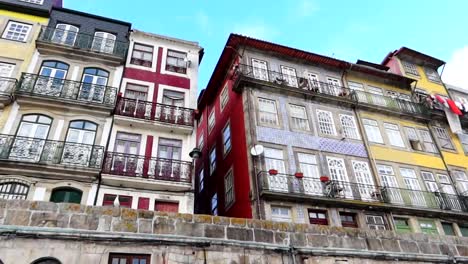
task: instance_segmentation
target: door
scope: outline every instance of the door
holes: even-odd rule
[[[341,82],[337,79],[333,78],[328,77],[330,78],[327,78],[327,83],[328,91],[326,91],[324,92],[330,95],[339,96],[340,96],[342,92],[341,86]]]
[[[300,170],[304,176],[302,180],[304,191],[306,194],[315,195],[323,195],[323,189],[322,184],[319,179],[319,173],[317,161],[316,156],[311,154],[302,153],[298,153],[298,159]]]
[[[368,86],[369,96],[369,100],[368,100],[371,104],[384,106],[387,104],[383,95],[383,91],[381,88]]]
[[[409,190],[406,190],[407,194],[406,196],[408,196],[412,205],[426,207],[426,201],[420,185],[415,172],[414,170],[405,168],[401,168],[400,171],[401,174],[405,183],[406,187]]]
[[[286,80],[288,86],[297,87],[298,87],[296,72],[297,71],[293,68],[285,66],[281,66],[281,70],[283,77],[284,80]]]
[[[381,192],[382,199],[386,202],[388,202],[398,204],[403,204],[403,200],[394,172],[393,168],[391,166],[383,165],[377,165],[378,172],[381,179],[382,184],[384,187]]]
[[[161,120],[172,123],[183,123],[189,119],[186,118],[189,118],[185,109],[183,109],[185,101],[184,98],[186,93],[170,90],[165,89],[163,92],[161,110],[156,112]]]
[[[353,168],[357,183],[358,183],[358,190],[361,197],[361,199],[368,200],[375,200],[375,193],[376,189],[372,177],[369,166],[367,162],[360,161],[356,161],[352,161]]]
[[[108,72],[97,68],[87,68],[84,72],[82,80],[82,83],[78,99],[80,100],[96,102],[101,103],[104,99],[109,74]]]
[[[131,134],[118,132],[116,138],[114,150],[115,151],[113,159],[112,170],[115,174],[122,175],[134,176],[138,173],[141,173],[143,162],[143,160],[139,161],[138,153],[139,153],[140,144],[141,136],[137,134]]]
[[[12,87],[13,82],[7,78],[12,78],[13,71],[15,67],[15,64],[12,64],[0,62],[0,94],[7,92],[12,92],[10,91],[9,91]]]
[[[252,65],[254,78],[262,80],[267,81],[269,80],[268,75],[268,70],[267,63],[268,62],[255,59],[252,59]]]
[[[181,166],[181,152],[182,142],[183,141],[179,140],[160,138],[158,146],[158,160],[156,166],[156,177],[163,180],[172,180],[177,181],[181,178],[184,178],[188,175],[186,166]]]
[[[146,101],[148,96],[147,91],[148,93],[148,87],[146,86],[139,85],[127,83],[125,90],[124,98],[120,100],[118,108],[119,114],[129,116],[141,118],[150,118],[152,104]]]
[[[66,24],[57,24],[56,28],[53,33],[51,40],[52,42],[61,44],[65,45],[74,46],[76,39],[78,34],[79,28],[75,26]]]
[[[92,45],[92,50],[100,52],[105,53],[113,54],[116,41],[116,36],[113,34],[105,32],[95,32]]]
[[[96,134],[97,126],[95,123],[87,121],[71,121],[68,129],[66,141],[64,147],[62,159],[62,163],[72,164],[84,166],[87,166],[90,160],[92,154],[94,142]]]
[[[15,160],[25,161],[32,162],[36,162],[40,161],[41,156],[43,148],[44,148],[52,120],[48,117],[41,115],[27,115],[23,116],[18,129],[14,142],[10,151],[9,158]]]
[[[34,88],[34,93],[42,94],[49,96],[55,96],[57,97],[61,95],[65,82],[65,78],[67,74],[69,66],[63,63],[56,61],[44,61],[39,73],[38,79]]]
[[[313,91],[317,92],[319,91],[321,86],[320,87],[320,82],[317,74],[307,72],[306,74],[309,84],[309,89]]]
[[[335,195],[344,196],[343,198],[353,198],[352,190],[349,181],[346,168],[344,159],[341,158],[327,157],[327,160],[329,172],[332,180],[337,182],[338,185],[342,190],[338,193]]]

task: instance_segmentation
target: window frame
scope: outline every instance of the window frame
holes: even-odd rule
[[[215,108],[213,108],[210,113],[208,117],[208,130],[210,134],[211,132],[215,126],[216,125],[216,121]]]
[[[149,68],[153,68],[154,54],[155,51],[154,46],[135,42],[133,45],[131,55],[129,64],[139,66]],[[152,49],[151,53],[148,51],[142,49],[138,49],[136,46],[138,45],[139,46],[150,48]],[[134,57],[135,53],[135,51],[142,53],[142,58],[136,58]],[[144,54],[151,54],[151,61],[144,59]],[[135,60],[142,61],[141,63],[136,63]],[[143,62],[149,62],[149,65],[148,65]]]
[[[395,232],[398,233],[412,233],[413,231],[412,227],[411,226],[409,221],[410,219],[406,217],[393,217],[393,223],[395,227]],[[406,228],[401,228],[402,226],[397,224],[397,221],[404,221],[405,225],[404,226]]]
[[[404,142],[402,134],[400,130],[400,128],[397,124],[384,122],[383,124],[386,135],[387,135],[388,143],[392,146],[400,148],[406,148],[405,142]],[[399,136],[398,138],[394,138],[392,139],[391,135],[394,136]],[[395,141],[400,141],[402,145],[397,145],[398,142]],[[388,132],[390,131],[398,134],[392,134]]]
[[[451,137],[447,129],[443,127],[437,126],[433,126],[435,136],[440,147],[442,149],[446,151],[450,151],[455,152],[456,150]],[[442,142],[445,141],[447,144],[444,145],[442,145]],[[445,146],[448,144],[449,144],[451,145],[448,147]],[[445,134],[447,137],[448,138],[444,138]]]
[[[218,196],[216,192],[215,192],[211,198],[211,213],[212,215],[216,215],[216,217],[219,213],[218,208]]]
[[[289,103],[288,106],[291,127],[293,130],[302,131],[311,131],[308,112],[307,113],[307,109],[305,106],[292,103]],[[303,110],[304,116],[305,118],[294,116],[293,117],[293,112],[292,108],[299,108]],[[304,122],[305,126],[303,127],[297,126],[298,122],[294,120],[299,120],[299,122]]]
[[[401,60],[401,64],[403,69],[406,74],[411,74],[413,76],[417,76],[419,77],[420,75],[417,69],[417,65],[411,62],[403,60]]]
[[[428,67],[424,67],[424,72],[427,80],[428,80],[435,83],[441,83],[441,79],[439,74],[438,71],[437,71],[433,69]]]
[[[225,211],[227,211],[235,202],[235,186],[233,169],[232,168],[228,170],[228,171],[224,177],[224,187],[225,207]]]
[[[355,117],[353,115],[345,114],[339,114],[340,123],[342,128],[342,136],[346,138],[351,139],[360,140],[361,138],[357,124]],[[343,118],[349,118],[349,122],[350,120],[352,124],[352,126],[346,125],[343,123]],[[351,136],[347,135],[346,134],[346,129],[350,129],[354,131],[351,132],[355,134]]]
[[[374,230],[388,230],[388,227],[386,223],[385,218],[383,215],[367,214],[365,216],[366,220],[366,224],[369,229]],[[375,222],[375,218],[379,218],[382,220],[382,224]],[[371,218],[374,219],[374,223],[370,223],[369,221],[369,217],[373,217]],[[382,227],[383,227],[383,229],[379,229],[378,227]],[[375,229],[370,227],[376,227],[378,228]]]
[[[10,200],[26,200],[28,196],[30,188],[30,184],[27,182],[17,179],[16,179],[7,178],[1,181],[0,182],[0,197],[1,199]]]
[[[280,118],[278,112],[278,105],[276,100],[262,97],[258,97],[257,99],[258,107],[258,124],[263,126],[276,127],[280,126]],[[274,112],[271,112],[266,110],[262,110],[262,105],[266,104],[267,103],[268,103],[274,106]],[[275,116],[274,120],[270,117]],[[264,121],[261,120],[264,119]]]
[[[357,213],[349,212],[339,212],[340,220],[342,227],[355,228],[359,228],[358,219]],[[353,221],[343,221],[343,216],[346,217],[351,217]]]
[[[316,109],[317,123],[319,133],[323,135],[330,136],[336,136],[337,134],[335,122],[333,117],[333,113],[330,111],[320,109]],[[320,114],[326,114],[327,118],[329,118],[329,124],[328,122],[324,122],[324,120],[321,120]],[[325,127],[323,126],[328,126],[326,127],[330,128],[330,133],[326,132],[327,131],[324,132]]]
[[[113,206],[115,199],[116,198],[118,197],[119,201],[119,207],[132,208],[133,198],[133,196],[123,195],[108,193],[106,193],[103,195],[102,206]],[[112,200],[112,202],[109,201],[109,202],[106,201],[106,197],[113,197],[111,196],[115,197]],[[121,198],[127,198],[130,200],[127,202],[122,203]]]
[[[270,205],[271,219],[271,221],[280,222],[292,222],[293,218],[292,217],[292,208],[287,206]],[[280,212],[283,209],[287,210],[288,214],[287,217],[285,217],[280,214],[273,214],[273,208],[278,208]]]
[[[382,134],[378,121],[371,119],[363,118],[365,119],[362,119],[364,130],[366,134],[366,136],[369,142],[380,144],[384,144],[384,140]],[[372,137],[371,139],[369,135],[372,133],[369,133],[370,131],[374,133],[374,132],[378,132],[378,139],[381,141],[373,141],[377,139],[375,136],[377,135],[372,135]],[[368,130],[368,128],[371,129],[373,130]],[[373,124],[375,121],[375,125]]]
[[[187,74],[187,71],[189,67],[188,53],[186,52],[171,49],[167,49],[165,66],[165,70],[169,72],[172,72],[180,74]],[[170,52],[185,56],[184,58],[179,57],[171,55],[170,56]],[[169,63],[169,59],[175,59],[177,62],[175,66],[171,63]],[[184,62],[183,66],[178,64],[181,59],[183,63]]]
[[[228,155],[226,154],[229,154],[232,148],[232,136],[230,122],[227,122],[226,126],[224,127],[222,131],[223,147],[223,155],[224,157]],[[229,134],[227,138],[225,138],[226,134],[225,134],[227,130],[229,130]],[[225,146],[229,145],[228,146],[228,147]]]
[[[200,134],[200,136],[198,138],[198,142],[197,147],[198,147],[200,151],[202,151],[204,147],[204,133],[203,130]]]
[[[220,104],[220,108],[221,112],[222,112],[227,104],[228,104],[229,100],[229,88],[228,90],[229,85],[227,81],[225,85],[223,88],[220,93],[220,101],[219,99]]]
[[[204,168],[203,168],[199,171],[198,175],[199,177],[198,186],[199,184],[199,188],[198,190],[200,194],[204,189],[205,186],[204,181],[205,181]]]
[[[264,153],[263,157],[264,157],[265,170],[267,171],[271,169],[275,169],[276,170],[280,173],[285,174],[287,171],[286,163],[287,165],[287,163],[285,159],[284,150],[278,146],[274,147],[266,146],[264,148]],[[267,156],[266,152],[269,150],[277,151],[281,152],[282,158],[282,159],[277,158],[272,156],[267,157]],[[268,164],[267,159],[277,162],[281,162],[282,164],[281,168],[269,168],[267,164]]]
[[[13,20],[8,20],[5,27],[3,32],[2,33],[1,38],[7,40],[19,42],[23,43],[27,43],[30,36],[31,30],[32,32],[33,25],[31,24],[26,23]],[[10,30],[11,24],[15,24],[14,23],[26,28],[27,26],[27,31],[23,34],[25,35],[23,40],[8,38],[7,37],[8,33],[12,30]]]
[[[328,226],[329,224],[328,218],[328,214],[327,210],[313,209],[308,209],[308,214],[309,224],[324,225]],[[311,217],[311,213],[316,215],[318,217],[313,218]],[[325,218],[320,218],[319,215],[320,214],[324,215]]]
[[[213,146],[210,151],[209,154],[210,175],[213,175],[213,173],[216,169],[216,146]],[[214,157],[213,161],[212,158],[212,157]]]
[[[45,0],[18,0],[20,1],[32,4],[39,5],[43,5],[44,1]]]
[[[126,259],[126,263],[130,264],[133,263],[134,258],[139,258],[136,260],[140,260],[144,259],[146,262],[146,264],[151,264],[151,254],[136,254],[116,253],[109,253],[108,264],[113,264],[112,261],[114,258],[123,259],[125,258]]]

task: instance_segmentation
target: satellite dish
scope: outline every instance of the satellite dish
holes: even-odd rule
[[[262,154],[263,154],[264,150],[264,147],[261,145],[256,145],[251,148],[250,152],[252,156],[258,156]]]

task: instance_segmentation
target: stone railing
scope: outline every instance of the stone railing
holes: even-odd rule
[[[239,263],[281,263],[282,258],[286,259],[285,263],[337,263],[337,259],[352,258],[352,263],[358,259],[366,259],[368,263],[393,263],[397,261],[411,261],[415,263],[431,262],[436,263],[465,263],[468,259],[468,238],[463,237],[428,235],[418,233],[404,234],[397,234],[392,231],[382,231],[300,224],[222,217],[205,215],[175,214],[123,208],[86,206],[74,204],[57,204],[46,202],[15,200],[10,201],[0,200],[0,261],[13,264],[16,256],[28,256],[24,263],[29,263],[42,256],[53,257],[65,263],[107,263],[109,252],[116,252],[132,254],[150,254],[154,263],[232,263],[221,259],[235,260]],[[40,243],[40,250],[36,249]]]

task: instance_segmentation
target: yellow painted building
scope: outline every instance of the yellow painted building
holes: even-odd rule
[[[41,30],[41,26],[47,25],[49,19],[48,16],[49,12],[46,10],[29,9],[27,6],[20,9],[11,7],[11,11],[7,4],[0,11],[0,27],[2,36],[0,39],[0,77],[4,80],[10,78],[18,80],[21,76],[22,72],[26,72],[31,62],[35,49],[35,42]],[[0,131],[2,130],[8,116],[13,106],[11,100],[5,96],[1,98],[5,101],[0,102]],[[11,90],[13,80],[8,80],[9,87]]]

